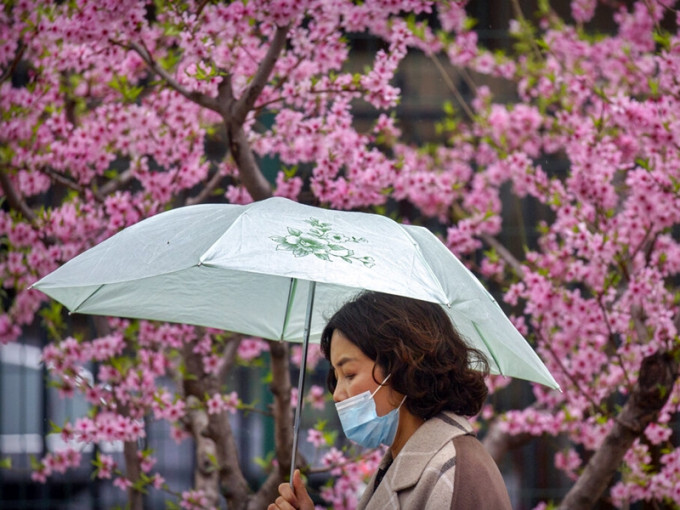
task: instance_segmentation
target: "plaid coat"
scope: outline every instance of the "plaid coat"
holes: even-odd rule
[[[496,464],[474,435],[471,425],[465,418],[450,412],[443,412],[422,424],[406,443],[394,461],[389,450],[382,460],[379,471],[374,474],[359,503],[357,510],[383,510],[387,509],[420,510],[512,510],[506,487]],[[382,470],[383,477],[376,490],[374,481]]]

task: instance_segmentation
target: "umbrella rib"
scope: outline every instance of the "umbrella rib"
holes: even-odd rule
[[[281,342],[284,340],[286,331],[289,321],[292,309],[293,302],[295,297],[297,286],[297,278],[291,278],[290,283],[288,296],[284,318],[280,338]]]
[[[448,307],[450,307],[449,297],[445,290],[441,284],[439,279],[435,273],[432,269],[429,263],[423,253],[420,246],[411,235],[403,226],[404,225],[399,225],[401,229],[408,237],[423,262],[424,267],[426,268],[432,280],[436,283],[438,288],[443,296],[446,296],[447,300],[448,301],[444,304]]]
[[[78,313],[78,310],[86,303],[95,295],[106,285],[104,284],[100,284],[97,288],[96,290],[95,290],[91,293],[72,310],[71,309],[71,313]]]
[[[497,367],[498,367],[499,373],[503,374],[501,366],[492,349],[483,334],[480,330],[475,322],[471,321],[474,328],[486,347],[489,353]]]
[[[208,248],[203,251],[198,260],[198,265],[205,265],[210,266],[210,263],[206,264],[205,258],[207,254],[215,248],[215,246],[219,244],[221,240],[225,238],[229,232],[235,229],[235,225],[240,222],[242,217],[247,215],[247,211],[250,205],[256,204],[258,202],[253,202],[255,203],[244,206],[246,208],[242,214],[226,228]]]

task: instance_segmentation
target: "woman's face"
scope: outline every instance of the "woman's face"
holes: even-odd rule
[[[359,347],[348,339],[343,333],[336,329],[331,336],[330,357],[331,368],[335,374],[337,383],[333,396],[334,402],[339,402],[367,391],[373,392],[380,386],[373,378],[373,371],[375,366],[375,377],[381,382],[385,379],[386,375],[380,367],[376,366],[374,361],[364,354]],[[394,404],[395,398],[398,406],[401,399],[394,394],[388,380],[374,396],[377,415],[382,417],[396,407]]]

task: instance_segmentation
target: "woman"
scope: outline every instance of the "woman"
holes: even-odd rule
[[[328,375],[328,386],[333,395],[343,428],[348,437],[363,446],[374,447],[382,443],[390,447],[359,502],[358,510],[382,510],[388,508],[441,510],[447,509],[502,510],[511,509],[507,491],[497,466],[478,440],[466,418],[479,412],[487,395],[484,378],[488,373],[488,365],[482,353],[467,346],[455,330],[449,318],[439,305],[398,296],[366,291],[343,306],[330,320],[322,334],[321,350],[332,366]],[[279,485],[279,498],[268,510],[313,510],[314,506],[296,470],[292,487],[287,483]]]

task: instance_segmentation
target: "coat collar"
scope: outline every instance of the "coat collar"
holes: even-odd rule
[[[404,446],[388,471],[385,476],[389,481],[389,486],[395,491],[399,491],[415,485],[433,456],[437,452],[448,442],[461,435],[474,434],[473,428],[467,419],[454,413],[445,411],[428,420],[418,428]],[[393,458],[390,450],[384,458],[388,462]]]

